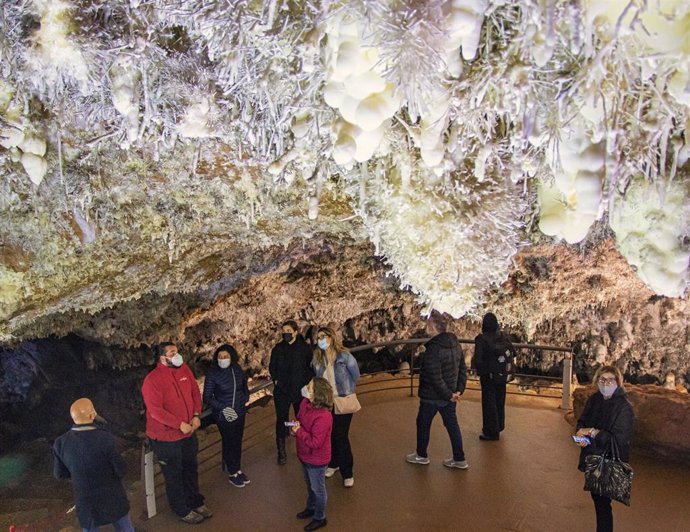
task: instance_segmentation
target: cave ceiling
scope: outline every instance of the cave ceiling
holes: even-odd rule
[[[577,336],[567,315],[617,303],[619,315],[632,300],[657,309],[663,299],[679,321],[687,320],[686,295],[690,276],[690,1],[645,2],[578,0],[357,1],[153,0],[4,0],[0,12],[0,343],[73,332],[101,341],[122,344],[157,341],[153,325],[173,334],[227,318],[227,306],[242,306],[241,293],[254,289],[245,299],[280,321],[300,294],[288,295],[315,269],[335,280],[321,297],[337,295],[337,303],[318,305],[318,283],[309,289],[311,320],[341,320],[387,305],[424,313],[433,308],[459,318],[502,303],[501,318],[531,334],[556,319],[564,337]],[[261,289],[272,290],[276,300],[252,300]]]

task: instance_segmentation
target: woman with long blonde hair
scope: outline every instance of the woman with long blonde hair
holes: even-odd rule
[[[339,411],[339,400],[355,393],[356,386],[360,373],[357,361],[341,343],[332,328],[326,327],[320,327],[317,332],[317,345],[312,363],[316,376],[326,379],[333,389],[335,407],[333,413],[333,429],[331,435],[332,456],[326,474],[327,479],[331,477],[339,470],[341,474],[345,488],[354,486],[353,465],[353,456],[349,439],[349,430],[353,416],[352,412],[344,413]]]

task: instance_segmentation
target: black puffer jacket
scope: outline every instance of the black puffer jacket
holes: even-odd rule
[[[293,402],[299,402],[301,398],[301,388],[307,384],[313,376],[311,365],[313,354],[310,348],[301,335],[297,335],[294,343],[290,344],[284,340],[275,345],[272,351],[269,366],[269,372],[275,385],[274,394]]]
[[[619,452],[620,459],[627,462],[629,458],[630,446],[634,428],[634,413],[630,402],[624,389],[619,387],[610,399],[605,399],[599,391],[590,396],[577,423],[577,429],[584,428],[594,428],[599,430],[592,444],[581,449],[578,469],[584,472],[585,457],[592,454],[599,454],[610,449],[611,442],[614,438]]]
[[[249,394],[247,378],[246,374],[238,364],[231,364],[230,367],[223,369],[216,364],[211,366],[206,376],[204,384],[203,402],[212,407],[213,413],[213,419],[217,421],[222,415],[222,410],[228,406],[232,407],[240,416],[246,413],[246,404],[249,399]]]
[[[425,352],[422,357],[420,373],[420,379],[418,395],[421,399],[450,401],[454,392],[464,393],[467,377],[466,365],[463,352],[455,336],[451,333],[442,333],[429,340],[425,345]]]

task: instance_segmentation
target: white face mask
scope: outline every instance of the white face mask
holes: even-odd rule
[[[301,391],[301,395],[305,398],[309,400],[311,400],[311,394],[309,391],[308,387],[306,385],[302,387]]]
[[[231,360],[229,359],[218,359],[218,364],[220,368],[225,369],[229,367],[231,363]]]
[[[170,363],[173,366],[179,368],[183,363],[183,357],[179,353],[177,354],[176,354],[172,357],[168,359]]]
[[[324,338],[322,338],[318,340],[318,345],[322,350],[326,350],[328,348],[329,344],[329,343],[328,339]]]
[[[618,387],[618,385],[616,384],[605,384],[607,385],[598,384],[598,387],[600,392],[604,397],[609,398],[613,395]]]

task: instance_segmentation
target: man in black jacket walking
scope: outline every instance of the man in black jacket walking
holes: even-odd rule
[[[288,432],[285,422],[289,420],[289,408],[292,403],[294,415],[298,413],[302,397],[301,390],[311,379],[313,375],[311,368],[312,352],[302,336],[298,332],[298,327],[295,321],[289,320],[282,324],[282,340],[272,349],[269,367],[269,371],[274,384],[274,403],[276,411],[276,439],[278,464],[284,465],[287,459],[285,443]]]
[[[420,404],[416,422],[417,430],[417,447],[416,452],[406,455],[406,462],[425,465],[429,463],[427,451],[430,435],[431,424],[437,412],[440,413],[450,439],[453,453],[452,458],[444,459],[443,465],[450,468],[467,469],[468,465],[464,455],[461,431],[457,420],[456,405],[465,388],[467,377],[466,367],[463,352],[454,334],[446,332],[445,320],[435,312],[430,317],[429,322],[436,335],[426,343],[421,365],[419,390]]]

